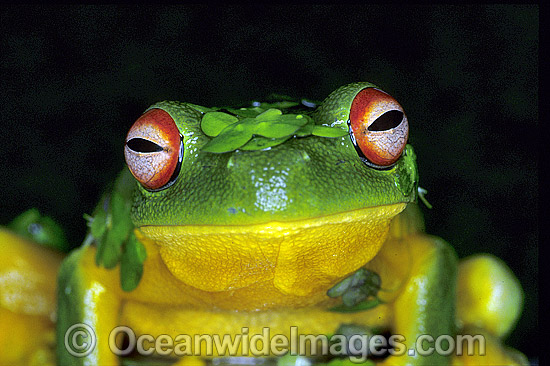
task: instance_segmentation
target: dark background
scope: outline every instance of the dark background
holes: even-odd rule
[[[96,6],[76,7],[2,6],[0,19],[1,57],[0,103],[2,120],[0,154],[2,178],[0,221],[3,225],[25,208],[36,207],[61,222],[74,246],[80,243],[85,231],[84,212],[90,213],[102,190],[123,166],[123,141],[128,128],[147,106],[162,99],[187,101],[208,106],[242,103],[275,92],[321,100],[339,86],[356,81],[371,81],[383,88],[403,104],[411,125],[411,141],[417,153],[421,182],[434,209],[424,209],[428,231],[451,242],[461,258],[475,252],[490,252],[504,259],[519,277],[526,292],[525,310],[519,324],[507,342],[534,359],[538,353],[538,175],[537,146],[538,112],[538,6],[473,6],[246,6],[224,7],[190,6]]]

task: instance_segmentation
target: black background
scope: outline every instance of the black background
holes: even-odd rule
[[[102,190],[123,166],[122,144],[128,128],[148,105],[163,99],[186,101],[207,106],[229,105],[263,97],[275,92],[321,100],[339,86],[356,81],[372,81],[394,96],[404,107],[411,124],[411,141],[417,153],[422,187],[426,188],[433,210],[425,210],[427,231],[451,242],[461,258],[475,252],[491,252],[504,259],[520,279],[526,292],[525,310],[519,324],[507,341],[534,359],[538,353],[538,171],[537,150],[538,108],[538,7],[534,5],[476,6],[350,6],[240,6],[222,7],[196,6],[1,6],[1,127],[0,164],[2,176],[0,223],[6,223],[25,208],[35,207],[57,219],[65,228],[72,243],[77,246],[85,233],[84,212],[90,213]]]

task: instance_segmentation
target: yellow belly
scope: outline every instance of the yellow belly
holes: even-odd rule
[[[272,222],[258,225],[234,226],[146,226],[136,230],[136,236],[146,245],[148,256],[144,270],[145,275],[158,273],[165,266],[163,281],[180,281],[180,287],[185,289],[190,304],[202,303],[207,308],[242,310],[270,309],[283,306],[294,307],[307,306],[329,301],[325,292],[340,280],[371,260],[379,251],[386,238],[391,219],[405,208],[404,203],[352,211],[318,218],[288,222]]]

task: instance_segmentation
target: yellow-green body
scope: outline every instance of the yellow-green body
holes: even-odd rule
[[[89,221],[92,229],[84,245],[71,253],[60,267],[57,288],[57,321],[56,352],[59,365],[104,365],[124,362],[114,351],[129,348],[111,332],[123,324],[145,343],[124,357],[146,363],[161,359],[184,365],[231,357],[257,357],[258,364],[267,358],[284,365],[303,361],[336,364],[359,361],[368,364],[404,365],[524,363],[523,355],[504,349],[499,339],[512,328],[521,310],[522,289],[504,264],[489,256],[473,258],[459,267],[453,248],[439,238],[425,234],[416,201],[418,185],[415,153],[408,144],[397,161],[388,167],[376,167],[360,158],[347,130],[351,105],[358,92],[374,85],[362,82],[344,86],[329,96],[321,106],[311,111],[279,108],[281,115],[298,115],[315,125],[347,131],[336,138],[298,134],[265,149],[238,148],[218,153],[209,152],[213,145],[200,122],[206,114],[221,111],[178,102],[161,102],[150,108],[166,111],[178,127],[184,147],[177,178],[158,191],[142,187],[125,169]],[[334,354],[311,355],[316,351],[293,348],[301,335],[322,335],[328,338],[351,329],[358,335],[396,335],[383,357],[362,349],[353,355]],[[463,356],[423,352],[441,335],[455,338],[463,334],[483,334],[487,342],[486,355]],[[67,339],[84,350],[93,336],[67,337],[67,332],[74,324],[85,324],[91,328],[97,344],[82,358],[67,350]],[[211,339],[264,337],[261,343],[238,342],[232,352],[194,339],[200,335]],[[377,276],[381,284],[362,298],[344,293],[367,291],[347,278],[366,270],[368,281]],[[22,306],[7,307],[13,319],[1,325],[13,323],[25,313]],[[275,107],[271,105],[236,113],[252,113],[259,125],[257,115]],[[498,309],[503,293],[516,302]],[[419,336],[429,335],[433,342],[415,344]],[[21,351],[8,360],[29,360]],[[24,254],[33,260],[40,261],[29,248]],[[11,264],[0,263],[0,270],[6,273]],[[474,279],[480,273],[494,280]],[[17,238],[4,245],[18,246]],[[38,346],[47,351],[47,341]],[[354,299],[352,304],[346,303],[345,297]],[[50,287],[39,290],[51,294]]]

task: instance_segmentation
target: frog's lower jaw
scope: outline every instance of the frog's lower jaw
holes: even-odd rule
[[[243,310],[267,309],[280,306],[307,306],[327,300],[326,291],[337,282],[370,261],[379,251],[387,235],[390,221],[405,208],[404,203],[367,208],[316,218],[287,222],[271,222],[263,224],[240,226],[145,226],[135,231],[138,239],[146,245],[148,253],[158,252],[162,261],[173,277],[181,282],[182,286],[192,288],[188,292],[216,308]]]

